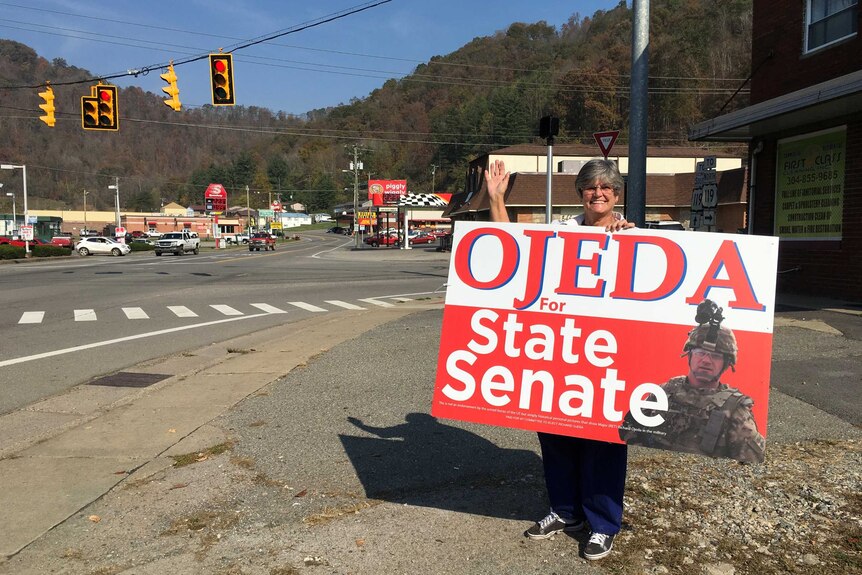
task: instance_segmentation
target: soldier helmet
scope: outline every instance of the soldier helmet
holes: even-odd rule
[[[710,300],[706,299],[698,305],[696,320],[699,324],[688,335],[683,351],[683,356],[695,348],[699,348],[724,354],[726,361],[726,366],[734,367],[737,359],[738,348],[735,336],[731,329],[720,325],[723,320],[722,309]]]

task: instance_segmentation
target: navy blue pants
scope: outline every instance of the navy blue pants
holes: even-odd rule
[[[542,433],[538,433],[542,454],[546,485],[552,510],[565,520],[588,520],[593,532],[608,534],[617,534],[621,528],[627,461],[627,445]]]

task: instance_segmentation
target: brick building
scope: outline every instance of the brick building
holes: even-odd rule
[[[825,0],[756,0],[753,11],[751,106],[692,126],[689,136],[692,141],[748,142],[749,148],[751,216],[748,223],[749,232],[780,237],[778,287],[780,291],[830,297],[857,303],[862,301],[862,198],[862,40],[858,34],[860,19],[858,0],[831,1]]]
[[[690,228],[692,191],[694,186],[696,164],[707,155],[717,155],[717,182],[719,190],[716,231],[735,233],[746,226],[747,208],[747,171],[739,157],[728,153],[714,153],[698,148],[649,147],[647,161],[646,200],[645,220],[650,221],[678,221],[686,228]],[[453,195],[443,215],[456,220],[487,221],[491,215],[483,175],[485,167],[495,160],[502,160],[512,174],[506,196],[507,209],[511,220],[523,223],[543,223],[546,217],[547,147],[523,144],[497,150],[470,161],[465,191]],[[575,189],[575,177],[582,165],[596,156],[597,147],[579,144],[563,144],[554,147],[554,169],[552,175],[552,219],[565,218],[583,213],[583,204]],[[628,170],[628,150],[626,145],[618,145],[609,158],[617,163],[625,180]],[[622,191],[616,206],[625,212],[626,194]]]

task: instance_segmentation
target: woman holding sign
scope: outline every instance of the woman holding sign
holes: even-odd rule
[[[603,558],[611,552],[614,539],[621,527],[627,460],[627,445],[544,433],[537,434],[541,447],[546,485],[550,502],[550,513],[526,531],[525,536],[534,539],[546,539],[559,532],[580,532],[590,528],[590,536],[584,550],[584,557],[591,560]],[[563,223],[568,225],[595,226],[613,232],[634,227],[633,223],[628,222],[614,208],[625,183],[615,163],[595,158],[582,167],[576,178],[576,189],[583,202],[584,213]],[[504,162],[498,160],[490,164],[485,176],[490,205],[491,220],[495,222],[510,222],[505,203],[510,174],[505,170]]]

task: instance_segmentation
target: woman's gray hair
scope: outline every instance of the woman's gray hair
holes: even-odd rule
[[[615,162],[604,159],[593,159],[586,163],[580,170],[576,178],[576,188],[580,196],[583,196],[583,190],[588,187],[592,186],[596,181],[610,185],[614,190],[614,195],[619,195],[620,191],[624,189],[624,180]]]

